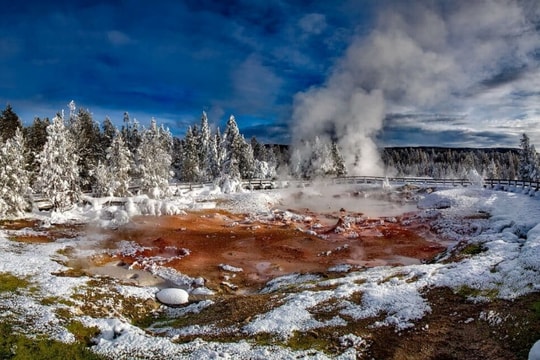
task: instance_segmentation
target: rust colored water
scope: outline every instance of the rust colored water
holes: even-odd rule
[[[365,266],[418,263],[422,260],[431,258],[444,249],[440,244],[427,240],[420,234],[421,224],[415,224],[408,220],[405,226],[402,217],[391,222],[380,219],[369,219],[358,217],[358,221],[349,222],[345,229],[335,227],[344,225],[342,219],[345,213],[335,214],[334,226],[320,226],[308,233],[299,229],[307,229],[320,220],[321,215],[311,213],[309,221],[295,222],[290,220],[250,221],[249,216],[233,214],[222,211],[209,210],[180,216],[142,217],[134,218],[131,223],[109,233],[109,246],[114,247],[115,242],[127,239],[147,248],[139,253],[118,257],[123,261],[130,264],[142,258],[165,258],[170,260],[164,264],[192,277],[204,277],[209,287],[219,287],[223,281],[243,289],[256,289],[274,277],[295,272],[324,272],[333,265],[346,264]],[[243,268],[241,272],[223,271],[222,264]]]

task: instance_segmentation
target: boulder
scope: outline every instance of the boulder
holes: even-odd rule
[[[158,301],[166,305],[180,305],[188,303],[189,299],[189,295],[188,292],[182,289],[174,288],[165,288],[156,293],[156,297]]]

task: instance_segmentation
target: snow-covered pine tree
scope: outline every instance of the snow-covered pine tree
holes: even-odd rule
[[[165,139],[166,135],[161,128],[157,126],[155,119],[152,120],[149,128],[142,131],[141,142],[137,150],[137,157],[138,161],[137,168],[140,179],[141,190],[153,198],[160,198],[167,195],[169,187],[170,171],[172,159],[167,147]]]
[[[101,140],[100,145],[102,149],[108,149],[111,144],[118,130],[109,117],[106,117],[103,122],[102,125]]]
[[[183,160],[183,142],[179,137],[174,137],[173,140],[172,156],[171,171],[172,169],[174,179],[181,181],[183,180],[182,174]]]
[[[219,178],[221,165],[219,156],[218,137],[217,133],[210,138],[208,155],[207,160],[207,174],[211,182]]]
[[[244,138],[240,133],[239,129],[234,116],[232,114],[227,123],[226,129],[223,137],[222,146],[224,153],[224,158],[222,164],[222,172],[228,175],[232,178],[243,179],[241,178],[248,179],[253,178],[254,170],[254,164],[253,151],[249,143],[246,142]]]
[[[76,151],[77,147],[71,134],[64,124],[63,110],[62,113],[57,115],[52,122],[47,128],[47,141],[44,146],[42,151],[37,157],[39,165],[39,170],[37,178],[34,184],[34,191],[41,193],[52,202],[53,210],[58,211],[63,211],[67,210],[76,202],[80,199],[81,193],[79,174],[78,161],[79,157]]]
[[[29,197],[30,188],[29,183],[30,179],[30,175],[26,168],[25,153],[26,151],[21,129],[16,128],[14,136],[6,141],[0,148],[0,215],[11,215],[18,216],[28,209],[30,204]]]
[[[95,170],[94,175],[96,179],[96,187],[94,191],[98,196],[126,196],[130,195],[129,188],[131,181],[130,173],[132,168],[132,156],[120,132],[117,129],[110,146],[106,150],[106,158],[104,163],[99,163]]]
[[[31,175],[30,183],[32,184],[35,180],[39,169],[39,164],[36,158],[37,154],[41,153],[47,140],[47,133],[46,129],[51,124],[48,118],[41,120],[40,118],[36,117],[31,125],[23,129],[27,151],[26,156],[26,162]]]
[[[344,159],[338,147],[336,142],[332,142],[331,149],[331,155],[333,163],[333,173],[332,175],[340,177],[340,176],[344,176],[348,173],[347,172]]]
[[[253,150],[253,155],[256,160],[265,161],[266,161],[267,153],[265,146],[259,142],[255,136],[253,136],[250,141],[251,146]]]
[[[78,165],[80,173],[80,178],[82,186],[87,190],[92,188],[92,183],[94,179],[90,175],[92,171],[97,165],[99,159],[103,159],[105,148],[101,148],[101,135],[99,125],[94,121],[90,112],[82,108],[76,109],[75,101],[70,101],[69,106],[70,110],[69,129],[74,139],[76,139],[76,151],[79,157]]]
[[[222,175],[226,175],[231,178],[240,180],[241,178],[239,162],[240,154],[243,148],[242,139],[237,124],[233,115],[231,115],[227,123],[222,142],[223,157],[222,166]]]
[[[92,175],[94,179],[93,184],[93,196],[100,197],[109,196],[113,196],[114,182],[114,178],[111,178],[111,175],[108,170],[106,165],[100,161],[99,161],[96,167],[92,171]]]
[[[528,136],[524,133],[520,140],[520,148],[521,148],[519,160],[519,178],[522,180],[537,180],[540,176],[538,160],[538,155],[535,149],[534,145],[530,144],[530,140]]]
[[[317,135],[314,140],[310,145],[311,149],[311,157],[307,173],[307,177],[319,177],[328,175],[333,173],[333,160],[331,156],[331,151],[327,143],[322,141]]]
[[[200,171],[199,166],[199,158],[197,144],[198,144],[197,133],[196,129],[193,127],[188,127],[185,138],[183,143],[182,166],[182,172],[181,177],[183,181],[190,182],[194,182],[199,181],[199,175]]]
[[[207,181],[212,180],[209,158],[211,134],[207,116],[206,112],[203,111],[201,119],[200,130],[198,137],[198,153],[199,157],[198,161],[199,173],[199,177],[200,181]]]
[[[255,160],[253,154],[253,150],[250,143],[246,141],[243,135],[241,136],[242,142],[242,149],[240,153],[239,160],[239,166],[240,174],[243,179],[250,179],[254,178]]]
[[[123,118],[123,124],[121,130],[122,136],[124,137],[124,141],[128,147],[128,148],[132,154],[136,154],[136,151],[141,141],[141,132],[139,128],[139,122],[135,119],[131,120],[128,112],[125,112]]]
[[[8,104],[5,109],[1,112],[0,117],[0,143],[5,141],[11,138],[15,135],[16,129],[22,129],[22,123],[17,114],[14,112],[12,107]]]
[[[276,177],[276,166],[277,162],[273,150],[270,148],[268,148],[263,144],[258,141],[254,135],[250,140],[250,144],[253,151],[254,163],[253,178],[268,179]]]

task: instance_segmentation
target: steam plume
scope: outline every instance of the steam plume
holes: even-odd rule
[[[485,101],[493,88],[500,85],[508,68],[518,73],[512,80],[519,77],[519,71],[537,63],[533,56],[540,36],[533,25],[540,13],[538,4],[531,1],[488,0],[464,1],[405,2],[386,7],[380,14],[374,30],[367,35],[358,35],[353,38],[345,54],[334,66],[325,82],[295,96],[293,115],[293,146],[317,136],[323,140],[337,140],[344,156],[349,175],[383,174],[374,137],[382,130],[386,113],[451,113],[473,115],[479,101]]]

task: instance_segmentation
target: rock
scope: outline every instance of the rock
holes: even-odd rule
[[[188,292],[182,289],[174,288],[165,288],[156,293],[156,297],[158,301],[166,305],[179,305],[186,304],[189,300],[189,296]]]

